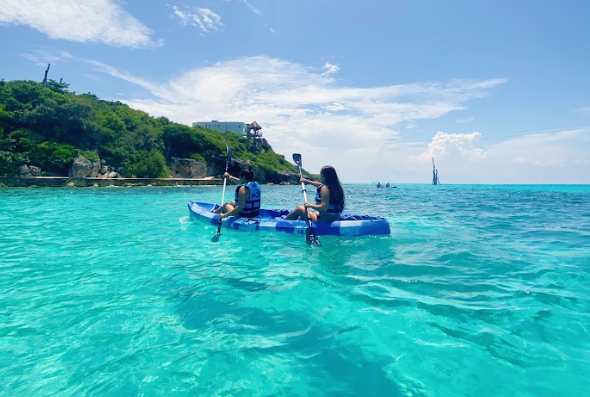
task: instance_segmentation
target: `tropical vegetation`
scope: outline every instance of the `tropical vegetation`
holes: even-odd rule
[[[262,140],[256,151],[252,152],[246,138],[234,133],[223,133],[200,127],[191,127],[171,121],[164,117],[153,117],[142,111],[134,109],[121,102],[102,100],[90,93],[78,94],[69,91],[67,83],[50,80],[44,85],[38,82],[17,80],[8,82],[0,80],[0,175],[14,175],[21,164],[38,166],[44,175],[66,176],[75,156],[82,155],[90,160],[101,158],[121,171],[124,177],[166,177],[171,175],[167,163],[172,157],[189,158],[223,168],[226,156],[226,144],[232,149],[233,157],[262,168],[268,176],[283,171],[297,172],[296,168],[281,155],[275,153],[266,141]]]

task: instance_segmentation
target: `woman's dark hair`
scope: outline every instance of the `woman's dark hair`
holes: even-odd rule
[[[343,189],[341,185],[335,169],[331,166],[327,165],[321,169],[320,174],[324,179],[326,185],[330,191],[330,202],[340,202],[344,208],[345,201],[345,197]],[[332,194],[336,191],[336,195]]]
[[[254,179],[254,173],[252,169],[253,168],[248,168],[248,170],[243,170],[242,172],[242,176],[249,182],[253,181]]]

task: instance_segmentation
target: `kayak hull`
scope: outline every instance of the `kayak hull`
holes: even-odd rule
[[[259,217],[251,218],[244,218],[231,216],[223,219],[222,228],[243,231],[254,231],[279,232],[305,235],[308,225],[306,221],[300,220],[287,220],[283,219],[289,212],[288,210],[274,209],[261,209]],[[321,236],[326,235],[343,236],[390,235],[390,227],[388,221],[384,218],[365,215],[343,215],[341,220],[332,222],[312,222],[312,226],[316,235]],[[187,203],[192,217],[200,221],[217,227],[219,216],[212,211],[218,208],[218,204],[194,201]]]

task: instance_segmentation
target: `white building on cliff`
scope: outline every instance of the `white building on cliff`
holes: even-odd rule
[[[192,126],[194,127],[199,126],[219,131],[224,133],[227,132],[233,132],[243,136],[247,135],[249,128],[249,124],[242,122],[222,122],[217,120],[213,120],[209,122],[193,122]]]

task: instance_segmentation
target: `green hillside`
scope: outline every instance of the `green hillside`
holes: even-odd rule
[[[234,158],[244,161],[263,170],[268,181],[272,181],[282,171],[298,172],[297,168],[285,159],[283,155],[276,154],[265,140],[259,141],[258,150],[251,152],[246,138],[233,133],[223,133],[199,127],[191,127],[173,122],[164,117],[156,118],[117,101],[104,101],[91,94],[78,94],[68,91],[68,84],[49,80],[46,87],[34,81],[2,81],[0,83],[0,175],[15,175],[20,165],[25,164],[40,167],[43,176],[66,176],[74,158],[79,154],[87,158],[98,157],[119,170],[122,177],[167,177],[171,175],[168,165],[172,157],[194,159],[207,164],[209,169],[222,170],[225,165],[226,144],[232,149]]]

